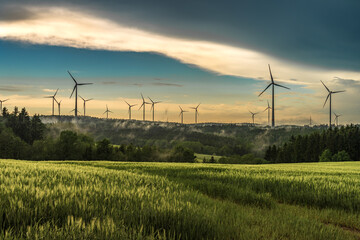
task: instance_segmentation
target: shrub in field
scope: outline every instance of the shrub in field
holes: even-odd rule
[[[327,162],[332,161],[332,154],[330,150],[329,149],[325,149],[322,153],[319,158],[319,162]]]
[[[195,156],[193,151],[187,148],[185,148],[182,146],[176,146],[171,152],[169,159],[170,162],[194,162],[195,160]]]
[[[342,150],[343,151],[340,151],[332,156],[332,161],[336,162],[339,161],[351,161],[351,159],[349,155],[346,151]]]

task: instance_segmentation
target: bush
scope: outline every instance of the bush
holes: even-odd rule
[[[193,151],[187,148],[185,148],[182,146],[176,146],[171,152],[169,159],[170,162],[195,162],[195,158],[196,158]]]
[[[336,155],[335,153],[332,157],[332,161],[351,161],[351,159],[349,155],[346,151],[342,150],[343,151],[339,151]]]
[[[319,158],[319,162],[327,162],[332,161],[332,154],[330,150],[329,149],[325,149],[322,153]]]

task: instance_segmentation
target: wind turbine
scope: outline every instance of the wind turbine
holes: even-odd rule
[[[334,120],[336,124],[337,127],[338,125],[338,118],[342,115],[337,115],[334,111],[335,119],[336,120]]]
[[[127,101],[124,100],[127,104],[129,107],[128,111],[129,115],[129,120],[131,120],[131,108],[137,105],[137,104],[130,105]]]
[[[145,121],[145,105],[147,104],[151,104],[147,102],[146,102],[141,92],[142,101],[143,101],[139,109],[139,111],[142,107],[143,109],[143,121]]]
[[[52,116],[54,116],[54,102],[56,101],[55,97],[59,89],[57,89],[54,95],[50,96],[46,96],[43,98],[52,98]]]
[[[181,107],[180,105],[179,107],[181,111],[180,110],[180,115],[178,116],[181,116],[181,124],[183,124],[183,114],[184,112],[188,112],[189,111],[184,111]]]
[[[61,104],[62,100],[59,101],[59,102],[55,99],[56,102],[58,106],[58,111],[60,117],[61,114],[61,110],[60,112]]]
[[[93,100],[93,98],[89,99],[85,99],[79,95],[79,97],[83,100],[83,104],[84,116],[86,116],[86,102]]]
[[[268,125],[270,125],[270,109],[272,109],[269,104],[269,101],[267,101],[268,106],[266,106],[268,107],[263,110],[266,111],[267,109],[268,113]]]
[[[0,111],[2,115],[3,106],[3,103],[9,100],[10,99],[6,99],[4,100],[0,100]]]
[[[161,101],[154,102],[149,96],[148,98],[150,99],[151,103],[151,107],[150,112],[152,109],[152,121],[154,121],[154,119],[155,113],[154,115],[155,109],[154,108],[155,104],[161,103]]]
[[[250,111],[249,112],[251,113],[252,117],[253,125],[255,125],[254,121],[256,113],[257,115],[258,113],[259,112],[254,113]]]
[[[76,118],[77,116],[78,111],[77,104],[77,100],[78,90],[78,86],[87,85],[94,84],[92,83],[78,83],[69,71],[68,72],[69,74],[75,83],[75,85],[71,94],[70,98],[71,98],[75,90],[75,116]]]
[[[108,115],[109,113],[113,113],[113,112],[109,110],[107,104],[106,106],[106,111],[102,114],[106,114],[104,113],[108,114],[106,115],[107,117],[106,118],[108,119]]]
[[[70,111],[70,113],[75,111],[75,109],[74,109]],[[80,113],[80,111],[76,111],[79,113]]]
[[[260,97],[271,85],[272,87],[272,127],[275,127],[275,95],[274,91],[275,87],[276,86],[291,90],[290,89],[290,88],[283,86],[274,82],[274,81],[271,70],[270,65],[268,65],[271,79],[271,83],[258,95]]]
[[[201,103],[200,103],[195,107],[190,107],[190,108],[195,110],[195,124],[197,124],[197,116],[199,115],[198,111],[198,107],[199,107]]]
[[[327,101],[329,98],[329,126],[331,129],[331,105],[332,107],[331,102],[331,98],[332,94],[343,92],[345,92],[345,90],[337,91],[330,91],[328,87],[320,80],[321,82],[324,86],[328,92],[328,94],[324,104],[323,107],[325,107]]]
[[[310,114],[309,125],[310,127],[312,124],[312,119]]]

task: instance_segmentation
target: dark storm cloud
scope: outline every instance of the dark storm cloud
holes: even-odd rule
[[[359,80],[349,79],[345,79],[337,77],[334,77],[334,78],[336,81],[336,83],[344,87],[349,88],[360,88],[360,84]]]
[[[2,6],[0,5],[0,17],[0,21],[4,21],[11,22],[22,20],[31,19],[35,17],[34,13],[20,6],[12,5],[4,5]],[[3,3],[0,0],[0,4]]]
[[[344,70],[359,70],[360,62],[360,13],[360,0],[317,0],[313,1],[295,0],[291,1],[285,0],[200,1],[151,1],[147,0],[129,1],[109,1],[82,0],[74,1],[66,0],[55,4],[69,7],[76,11],[84,11],[105,17],[127,25],[158,33],[186,38],[213,41],[251,49],[282,59],[306,65],[313,65],[325,68]],[[44,4],[49,5],[49,1],[25,1],[26,4],[38,5]]]

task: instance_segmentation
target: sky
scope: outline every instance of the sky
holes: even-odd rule
[[[307,124],[311,114],[314,124],[324,124],[328,123],[329,107],[328,103],[323,107],[327,92],[320,79],[333,91],[342,90],[347,92],[333,95],[332,100],[333,111],[340,115],[339,124],[357,123],[360,116],[358,97],[360,93],[360,14],[360,2],[356,0],[274,1],[259,0],[235,1],[96,1],[92,0],[64,1],[27,0],[9,1],[0,0],[0,100],[10,99],[3,105],[11,109],[15,106],[26,107],[30,114],[51,114],[51,99],[43,97],[51,95],[59,88],[57,99],[62,101],[61,114],[69,114],[74,107],[74,98],[69,99],[74,83],[66,71],[70,71],[79,82],[90,82],[95,84],[79,87],[79,96],[95,99],[87,103],[87,115],[102,117],[107,105],[112,112],[109,117],[124,119],[128,117],[128,106],[124,101],[138,105],[133,108],[132,117],[141,120],[143,112],[138,110],[141,103],[141,94],[161,103],[155,105],[155,120],[179,122],[180,105],[184,110],[184,123],[194,123],[194,107],[201,103],[199,110],[199,122],[213,122],[238,123],[251,121],[250,111],[259,113],[255,118],[256,123],[267,124],[267,101],[271,102],[270,88],[261,97],[257,96],[270,82],[268,66],[270,63],[275,82],[287,86],[290,90],[275,88],[276,124]],[[147,120],[151,120],[150,105],[146,105]],[[82,102],[79,98],[79,110],[83,112]]]

